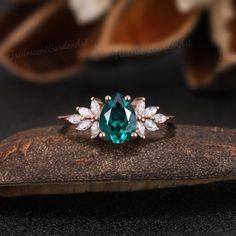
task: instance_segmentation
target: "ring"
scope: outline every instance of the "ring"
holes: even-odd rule
[[[168,116],[158,113],[159,107],[157,106],[151,106],[146,108],[145,99],[144,97],[136,98],[131,102],[131,96],[124,96],[119,93],[117,93],[112,96],[105,96],[105,102],[97,98],[92,97],[90,108],[80,107],[76,107],[77,114],[63,116],[59,116],[58,119],[64,121],[68,124],[76,126],[76,130],[81,131],[85,131],[91,128],[91,139],[94,139],[98,137],[116,144],[120,144],[139,137],[145,139],[146,135],[146,131],[158,131],[161,124],[172,125],[175,123],[175,116]]]

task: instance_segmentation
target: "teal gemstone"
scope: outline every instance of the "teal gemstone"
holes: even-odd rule
[[[120,144],[131,139],[131,134],[136,131],[136,127],[137,121],[134,109],[130,102],[125,100],[123,95],[119,94],[121,93],[115,93],[117,94],[113,95],[111,100],[107,101],[101,113],[99,127],[100,125],[100,130],[105,133],[106,140],[110,141],[116,144]]]

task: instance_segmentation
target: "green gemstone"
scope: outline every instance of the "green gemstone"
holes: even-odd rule
[[[120,144],[131,139],[131,135],[136,129],[136,124],[137,122],[135,112],[130,102],[125,100],[123,95],[119,94],[121,93],[115,93],[117,94],[113,95],[111,100],[107,101],[101,113],[99,127],[100,125],[100,130],[105,133],[106,140],[110,141],[116,144]]]

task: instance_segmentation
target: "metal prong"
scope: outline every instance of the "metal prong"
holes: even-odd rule
[[[101,99],[95,97],[91,97],[91,101],[96,101],[100,106],[101,108],[104,104]]]
[[[141,117],[141,121],[144,122],[145,122],[146,118],[145,115],[142,115]]]
[[[139,135],[135,132],[134,131],[131,135],[131,137],[133,140],[137,138],[138,136]]]
[[[108,96],[105,96],[105,101],[107,101],[111,100],[111,96],[110,95],[106,95]]]
[[[127,95],[126,95],[124,99],[127,101],[131,101],[131,96]]]
[[[142,117],[141,116],[137,116],[137,120],[140,121],[142,121]]]
[[[105,134],[106,133],[102,132],[99,134],[99,138],[104,139],[105,139]]]
[[[134,99],[134,101],[137,100],[138,101],[139,100],[146,101],[146,98],[144,97],[138,97]]]

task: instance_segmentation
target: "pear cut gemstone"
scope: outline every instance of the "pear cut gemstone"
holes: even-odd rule
[[[137,121],[134,109],[130,102],[125,100],[123,95],[119,94],[121,93],[116,93],[116,94],[112,96],[111,100],[107,101],[101,113],[99,126],[101,131],[105,133],[106,140],[110,141],[116,144],[120,144],[126,141],[130,141],[132,133],[136,131]]]

